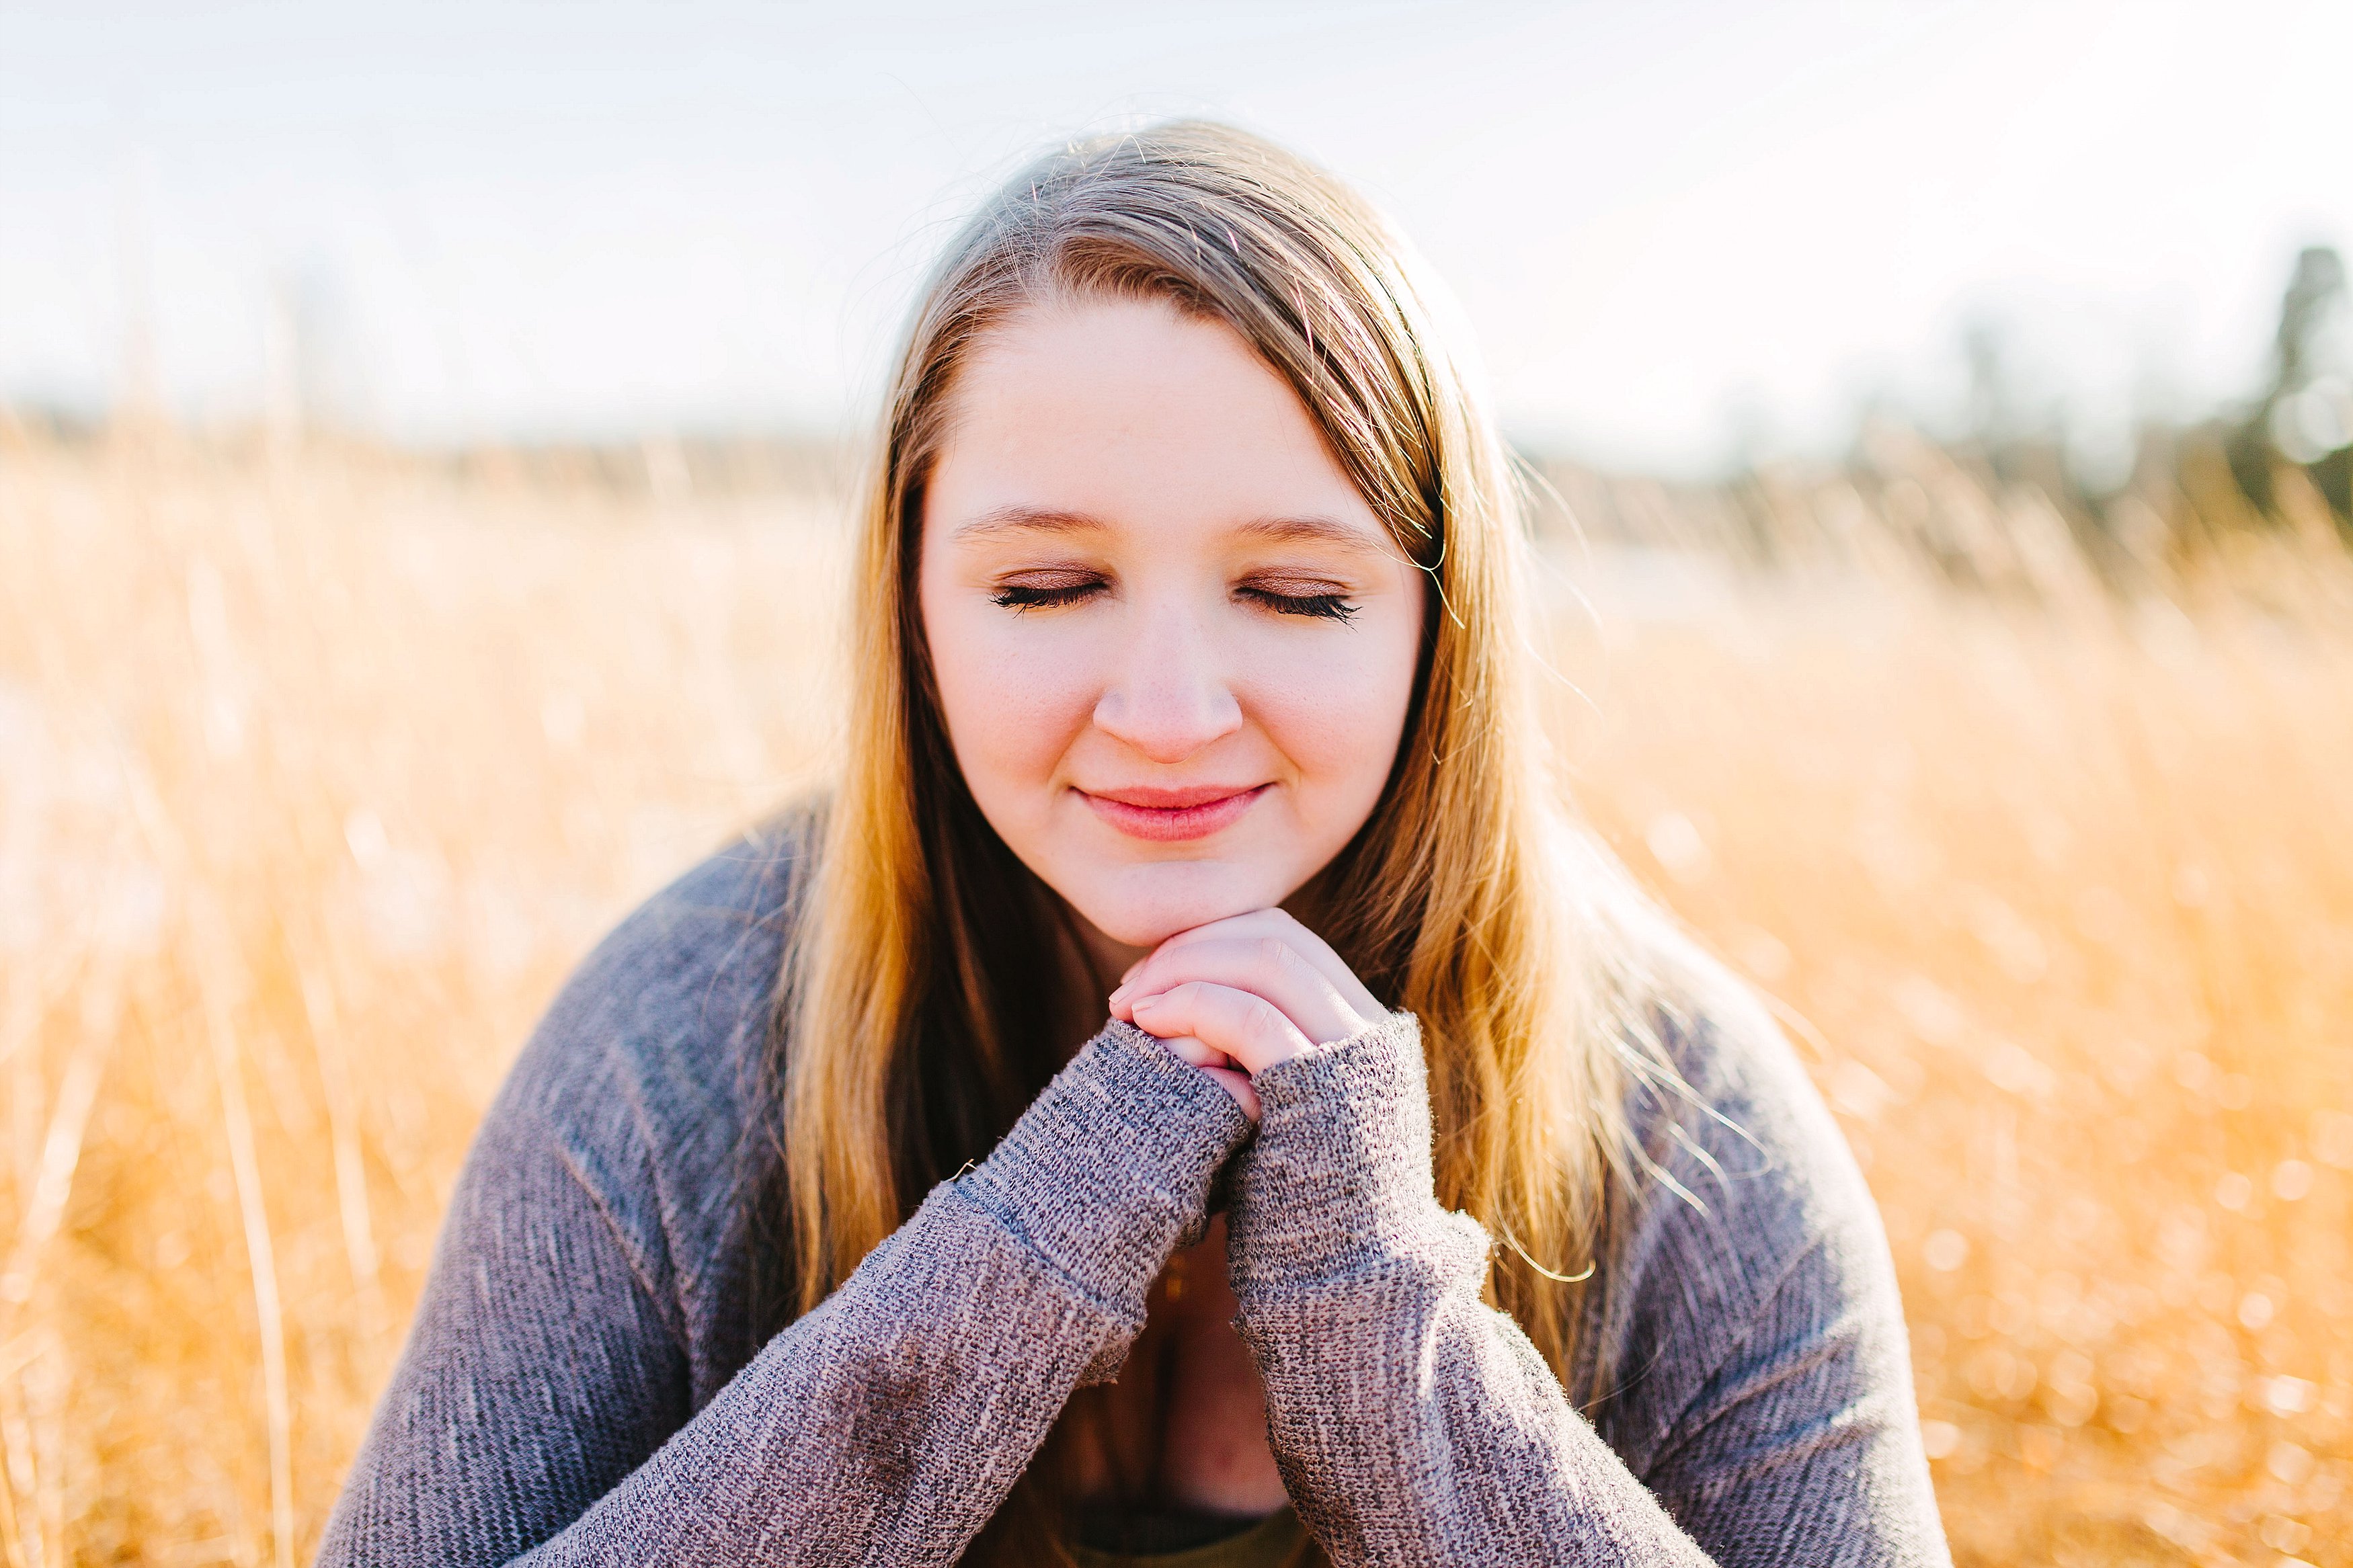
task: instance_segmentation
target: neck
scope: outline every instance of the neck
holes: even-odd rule
[[[1148,955],[1152,949],[1128,945],[1105,935],[1082,918],[1080,923],[1088,964],[1104,996],[1116,988],[1125,972]]]
[[[1149,949],[1124,944],[1108,936],[1066,904],[1070,918],[1067,929],[1077,937],[1076,952],[1066,952],[1064,972],[1069,977],[1066,1007],[1080,1032],[1070,1043],[1069,1055],[1094,1035],[1108,1016],[1107,997],[1126,970],[1148,955]]]

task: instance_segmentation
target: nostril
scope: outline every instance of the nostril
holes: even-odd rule
[[[1220,689],[1176,690],[1159,689],[1107,691],[1096,705],[1092,720],[1097,727],[1157,762],[1176,763],[1241,726],[1241,709],[1232,694]]]

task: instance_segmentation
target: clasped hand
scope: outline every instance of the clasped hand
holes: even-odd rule
[[[1295,1055],[1360,1034],[1388,1014],[1328,944],[1283,910],[1266,909],[1207,923],[1172,936],[1129,971],[1108,1000],[1113,1016],[1164,1040],[1180,1058],[1209,1073],[1255,1123],[1261,1102],[1250,1077]]]

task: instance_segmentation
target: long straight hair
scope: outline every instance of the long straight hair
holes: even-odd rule
[[[1160,301],[1232,329],[1289,384],[1349,477],[1428,583],[1417,688],[1389,780],[1366,824],[1295,903],[1379,1000],[1419,1016],[1430,1068],[1438,1196],[1504,1240],[1487,1287],[1567,1384],[1588,1279],[1605,1243],[1609,1173],[1645,1164],[1623,1110],[1630,1075],[1672,1080],[1655,1013],[1682,941],[1603,847],[1567,816],[1547,769],[1534,699],[1525,549],[1514,477],[1412,250],[1369,205],[1328,175],[1266,141],[1213,123],[1181,122],[1070,144],[1011,178],[961,230],[923,294],[891,386],[856,558],[849,730],[838,782],[813,835],[816,863],[777,998],[781,1205],[792,1312],[811,1310],[907,1217],[930,1186],[987,1152],[1065,1058],[1075,1022],[1055,1016],[1079,951],[1067,909],[1014,857],[976,808],[949,746],[914,590],[923,498],[965,363],[988,334],[1025,310],[1084,298]]]

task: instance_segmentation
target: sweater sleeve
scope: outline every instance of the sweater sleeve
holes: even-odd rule
[[[1868,1279],[1872,1256],[1818,1242],[1789,1261],[1746,1322],[1715,1325],[1707,1342],[1737,1347],[1694,1378],[1640,1476],[1567,1399],[1553,1372],[1514,1321],[1481,1300],[1491,1239],[1471,1217],[1441,1209],[1433,1194],[1430,1106],[1417,1020],[1399,1013],[1363,1034],[1278,1064],[1255,1079],[1263,1108],[1260,1131],[1238,1163],[1229,1237],[1240,1329],[1265,1383],[1271,1440],[1294,1504],[1335,1564],[1377,1563],[1942,1563],[1946,1559],[1900,1355],[1886,1357],[1894,1288]]]
[[[684,1352],[649,1259],[620,1239],[560,1141],[521,1114],[492,1114],[469,1159],[409,1343],[327,1529],[322,1565],[951,1563],[1022,1472],[1075,1384],[1114,1376],[1142,1321],[1148,1286],[1180,1237],[1199,1232],[1210,1180],[1249,1130],[1228,1094],[1147,1035],[1115,1022],[1080,1050],[986,1161],[932,1190],[913,1215],[818,1308],[778,1333],[701,1410],[689,1416]]]

